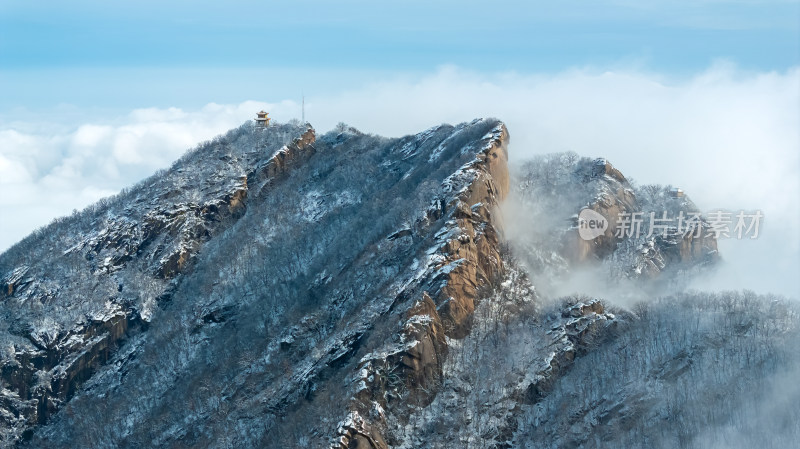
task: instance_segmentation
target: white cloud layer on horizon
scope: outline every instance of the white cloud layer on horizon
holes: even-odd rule
[[[246,102],[238,105],[209,104],[197,111],[185,111],[178,108],[159,109],[153,108],[135,110],[122,117],[98,117],[94,123],[58,123],[58,114],[44,118],[41,123],[20,123],[0,124],[0,205],[4,212],[0,218],[0,252],[38,227],[44,225],[56,217],[66,215],[74,209],[80,209],[137,181],[168,165],[193,146],[241,123],[252,115],[252,110],[268,106],[264,103]]]
[[[725,240],[719,245],[727,264],[718,277],[707,280],[705,287],[748,288],[800,296],[800,203],[800,126],[800,67],[784,72],[752,73],[722,63],[692,77],[679,80],[631,69],[612,72],[576,70],[555,74],[478,74],[450,67],[425,76],[402,77],[306,100],[306,118],[320,131],[328,130],[341,120],[368,132],[393,136],[413,133],[442,122],[457,123],[481,116],[495,116],[507,122],[512,136],[511,155],[514,162],[533,154],[570,150],[586,156],[603,156],[640,183],[669,183],[683,187],[701,208],[760,209],[766,215],[759,240],[752,241]],[[122,117],[102,118],[86,123],[52,123],[52,117],[43,118],[41,123],[0,123],[0,205],[4,212],[0,221],[0,251],[37,227],[138,181],[159,168],[165,167],[189,148],[252,117],[256,110],[266,108],[277,121],[300,117],[299,103],[290,101],[271,104],[253,101],[230,105],[210,104],[200,110],[164,109],[138,109]]]

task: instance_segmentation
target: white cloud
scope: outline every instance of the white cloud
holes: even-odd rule
[[[796,273],[800,271],[800,180],[800,128],[800,68],[782,72],[751,73],[720,63],[690,78],[676,79],[632,69],[605,71],[589,69],[550,74],[477,74],[448,66],[425,76],[398,76],[386,81],[306,99],[306,118],[323,132],[342,120],[368,132],[395,136],[417,132],[440,122],[454,123],[492,115],[506,121],[512,134],[511,157],[516,162],[531,154],[570,150],[589,156],[604,156],[639,183],[669,183],[681,186],[703,208],[762,209],[766,217],[761,237],[755,242],[727,241],[720,246],[731,265],[716,282],[731,287],[744,287],[800,295]],[[4,248],[48,220],[134,182],[177,158],[183,151],[252,117],[255,111],[264,108],[281,121],[300,117],[300,105],[295,100],[272,103],[210,104],[198,110],[149,108],[135,110],[126,116],[49,127],[34,123],[16,123],[4,130],[0,124],[0,207],[5,211],[0,219],[0,248]]]

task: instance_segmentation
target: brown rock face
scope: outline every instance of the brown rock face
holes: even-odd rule
[[[588,240],[581,237],[576,222],[573,228],[562,234],[560,252],[572,265],[590,264],[609,259],[618,261],[622,265],[614,268],[624,272],[627,277],[655,280],[667,269],[685,269],[693,265],[711,262],[717,259],[717,242],[704,218],[699,221],[699,232],[676,229],[674,222],[672,228],[656,230],[651,236],[648,232],[650,212],[656,220],[665,212],[667,219],[675,219],[678,212],[694,213],[699,212],[688,198],[666,198],[666,189],[658,186],[647,186],[635,189],[617,169],[604,159],[595,159],[587,170],[584,164],[575,169],[573,176],[582,179],[588,186],[588,194],[594,197],[583,209],[574,211],[590,210],[604,217],[608,226],[601,235]]]
[[[367,404],[374,400],[384,408],[388,407],[394,390],[402,389],[409,393],[406,402],[417,405],[425,405],[433,398],[432,392],[439,383],[442,373],[441,369],[447,350],[444,328],[433,301],[427,294],[423,292],[423,297],[407,313],[399,339],[404,343],[383,357],[367,358],[361,365],[361,369],[371,374],[364,379],[364,387],[355,395],[362,403]]]
[[[380,449],[388,447],[384,444],[377,443],[375,439],[365,435],[357,434],[350,440],[348,447],[350,449]]]
[[[608,219],[608,227],[603,234],[591,240],[585,240],[581,238],[576,230],[565,235],[563,245],[563,252],[573,263],[581,263],[592,260],[603,259],[615,251],[622,238],[616,235],[620,214],[628,214],[639,210],[635,196],[628,181],[620,172],[604,159],[600,159],[595,161],[591,177],[603,179],[607,184],[609,189],[601,194],[588,208]]]
[[[356,412],[352,412],[344,424],[339,430],[340,436],[334,446],[349,449],[389,449],[388,445],[380,434]]]
[[[30,269],[26,266],[22,266],[17,268],[7,275],[6,275],[4,279],[0,280],[0,294],[4,294],[9,297],[13,295],[16,290],[20,287],[30,283],[30,280],[26,280],[25,276]]]
[[[473,164],[477,174],[466,190],[450,203],[450,207],[455,210],[455,228],[460,230],[459,235],[445,244],[443,253],[452,269],[445,274],[445,283],[437,297],[441,316],[448,336],[455,338],[462,338],[468,334],[476,301],[479,297],[479,288],[491,286],[502,275],[503,269],[500,255],[497,228],[503,225],[495,219],[497,206],[505,197],[509,191],[508,156],[507,152],[508,132],[503,126],[497,140],[492,141]]]
[[[316,134],[314,128],[308,128],[308,130],[290,144],[283,147],[271,158],[254,172],[249,176],[260,182],[266,182],[265,186],[269,185],[270,181],[288,173],[292,166],[303,162],[315,153],[314,143],[316,140]]]
[[[405,326],[405,340],[417,342],[400,355],[399,365],[403,367],[402,372],[406,388],[419,394],[415,397],[414,403],[425,404],[431,399],[430,395],[425,393],[437,385],[441,377],[441,367],[447,352],[444,329],[433,302],[425,292],[422,301],[416,304],[409,312],[409,316]]]

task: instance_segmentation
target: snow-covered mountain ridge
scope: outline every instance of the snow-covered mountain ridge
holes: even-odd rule
[[[0,441],[4,447],[318,447],[330,448],[461,447],[692,447],[726,433],[726,426],[743,426],[741,407],[767,410],[763,404],[723,394],[731,386],[767,396],[796,367],[798,310],[791,302],[747,293],[687,294],[682,287],[718,263],[716,242],[701,219],[698,234],[669,229],[661,235],[617,236],[615,221],[596,239],[581,239],[576,216],[587,208],[612,220],[623,214],[664,211],[689,214],[699,210],[688,197],[672,197],[668,188],[633,185],[607,161],[566,154],[543,156],[508,171],[509,132],[501,121],[482,119],[454,126],[442,124],[415,135],[392,139],[366,134],[344,125],[319,137],[308,125],[241,126],[190,151],[170,168],[113,197],[36,232],[0,256]],[[777,418],[767,430],[789,440],[797,428]],[[715,401],[673,399],[681,388],[707,392]],[[797,408],[782,406],[780,416],[797,416]],[[575,276],[586,270],[594,276],[590,283]],[[713,405],[726,413],[707,413]]]

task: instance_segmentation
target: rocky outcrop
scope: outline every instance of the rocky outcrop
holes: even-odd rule
[[[30,267],[24,265],[19,267],[6,274],[0,282],[0,291],[5,296],[12,296],[19,288],[23,287],[31,282],[30,278],[26,278],[26,275]]]
[[[615,328],[619,325],[620,321],[614,314],[605,311],[605,307],[601,301],[594,299],[583,302],[567,305],[562,309],[561,318],[549,323],[553,340],[562,342],[552,354],[546,368],[535,377],[535,381],[530,383],[519,398],[520,403],[529,405],[534,404],[550,392],[556,382],[570,366],[576,358],[584,354],[593,347],[601,343],[605,339],[613,337]]]
[[[618,231],[620,224],[620,217],[639,210],[633,188],[624,176],[606,160],[601,158],[594,160],[591,165],[580,167],[577,171],[577,175],[583,178],[584,182],[589,183],[595,186],[595,196],[585,208],[595,212],[607,220],[607,226],[602,234],[592,239],[586,239],[579,235],[578,228],[581,224],[576,222],[574,232],[567,233],[564,237],[562,252],[575,263],[582,263],[606,258],[616,250],[618,245],[624,238]]]
[[[617,276],[636,279],[641,278],[646,282],[659,278],[664,271],[689,270],[712,263],[717,259],[716,239],[707,221],[687,196],[672,196],[670,187],[652,186],[636,186],[629,182],[621,172],[605,159],[582,158],[570,153],[543,156],[524,167],[512,196],[525,207],[532,208],[531,219],[546,223],[543,229],[534,230],[536,241],[528,242],[525,236],[515,236],[515,246],[526,246],[529,264],[542,272],[553,271],[552,275],[558,276],[570,268],[606,266]],[[564,222],[552,219],[564,215]]]
[[[409,308],[400,333],[400,342],[361,359],[357,380],[358,390],[354,397],[353,414],[372,417],[366,424],[374,432],[386,432],[386,414],[400,414],[409,406],[425,406],[434,398],[440,385],[447,348],[446,338],[462,338],[469,334],[476,302],[489,293],[504,274],[497,227],[503,226],[497,217],[497,207],[509,190],[507,160],[508,131],[501,123],[487,135],[475,160],[465,165],[444,182],[442,190],[445,196],[428,211],[428,216],[434,219],[444,216],[446,225],[436,233],[436,244],[428,255],[435,261],[420,283],[432,286]],[[359,434],[348,424],[352,418],[341,424],[332,448],[365,447],[380,448],[366,439],[357,439]],[[393,398],[404,399],[399,404]]]
[[[503,273],[497,228],[502,224],[494,219],[497,207],[509,190],[507,159],[508,132],[503,126],[497,131],[492,140],[474,162],[463,168],[457,175],[473,172],[472,178],[447,205],[447,210],[452,210],[447,237],[439,252],[444,259],[436,274],[442,281],[442,287],[436,296],[438,310],[442,318],[447,334],[453,338],[463,338],[469,331],[471,315],[474,311],[475,301],[479,299],[481,288],[491,287]]]
[[[248,177],[251,181],[251,184],[261,184],[262,188],[277,180],[282,176],[286,175],[291,169],[291,167],[302,163],[310,157],[316,151],[314,145],[316,138],[316,134],[314,129],[309,127],[301,136],[281,148],[270,158],[264,164],[260,164]]]
[[[447,346],[442,321],[431,298],[424,292],[423,297],[409,310],[400,335],[400,343],[394,351],[370,355],[362,359],[359,374],[361,384],[355,396],[362,404],[370,404],[373,400],[383,409],[387,408],[392,399],[400,398],[399,391],[406,392],[402,399],[414,405],[424,405],[430,401],[441,379],[443,362],[447,354]]]
[[[338,431],[339,435],[336,440],[335,445],[349,449],[388,449],[389,447],[383,438],[381,434],[356,412],[351,412],[347,419],[340,424]]]
[[[23,349],[16,351],[13,358],[5,358],[0,366],[0,376],[4,385],[0,395],[3,411],[0,420],[7,429],[13,429],[12,437],[23,438],[30,435],[29,429],[34,425],[46,423],[51,415],[75,394],[80,386],[101,366],[107,362],[116,350],[130,335],[140,332],[147,324],[133,310],[124,310],[109,304],[109,309],[103,313],[91,317],[68,332],[43,339],[36,335],[31,335],[30,340],[37,349]]]
[[[449,340],[450,347],[441,386],[435,399],[428,405],[410,410],[407,423],[394,420],[392,429],[400,441],[393,441],[396,447],[425,447],[438,448],[482,446],[492,448],[520,447],[513,444],[513,436],[523,424],[517,419],[523,409],[533,407],[547,396],[578,360],[614,338],[629,320],[627,313],[612,313],[600,300],[589,298],[569,298],[559,303],[545,303],[533,295],[533,288],[512,257],[505,253],[506,276],[492,295],[479,302],[475,312],[473,330],[463,340]]]

